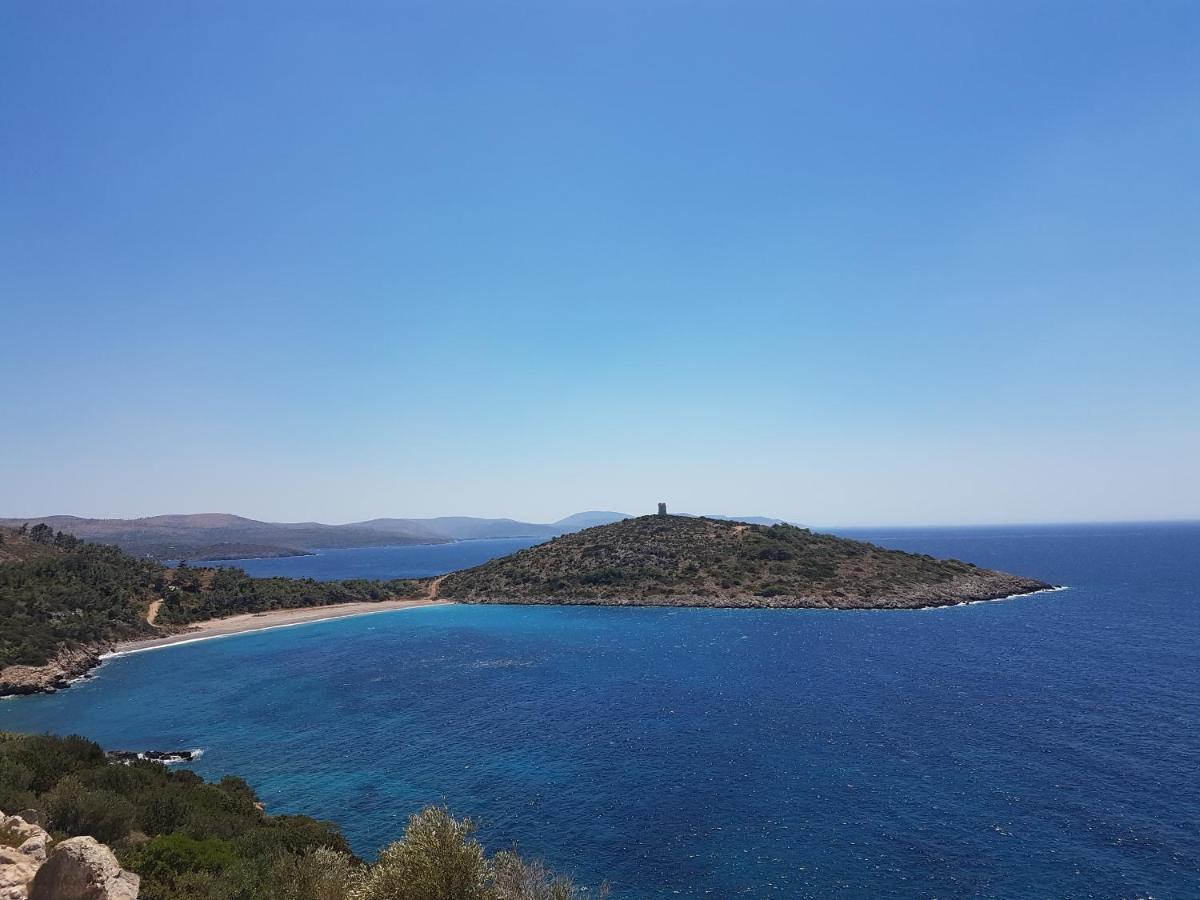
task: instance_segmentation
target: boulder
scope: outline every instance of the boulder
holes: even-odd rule
[[[16,845],[17,850],[38,863],[44,862],[47,857],[47,847],[51,837],[41,826],[36,823],[37,813],[28,809],[18,816],[6,816],[0,812],[0,828],[4,831],[9,842]]]
[[[0,846],[0,900],[27,900],[29,887],[40,867],[38,861],[14,848]]]
[[[49,836],[46,832],[39,829],[38,833],[33,834],[20,844],[17,850],[39,863],[46,862],[48,850]]]
[[[28,900],[137,900],[140,877],[121,869],[112,851],[89,836],[67,839],[57,844],[47,860],[38,870],[29,887]]]

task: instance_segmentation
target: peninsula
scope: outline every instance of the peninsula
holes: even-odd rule
[[[944,606],[1000,598],[1052,588],[1043,581],[980,568],[970,563],[913,554],[783,524],[767,525],[665,514],[638,517],[573,533],[444,578],[438,592],[439,598],[471,603],[575,604],[726,607],[749,608],[904,609]]]

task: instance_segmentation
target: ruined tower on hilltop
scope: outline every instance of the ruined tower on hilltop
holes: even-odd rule
[[[658,508],[657,515],[662,516],[667,516],[667,508],[665,502],[658,503]]]

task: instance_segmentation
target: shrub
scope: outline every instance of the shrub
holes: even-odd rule
[[[190,872],[218,873],[231,865],[237,860],[231,846],[227,841],[214,838],[198,840],[185,834],[175,833],[156,836],[137,851],[137,871],[148,879],[173,885],[181,875]]]
[[[353,894],[353,900],[487,900],[488,869],[482,846],[472,836],[477,826],[471,819],[455,820],[444,807],[430,807],[411,817],[403,839],[387,847]]]
[[[494,900],[579,900],[584,893],[568,877],[555,874],[539,861],[527,861],[514,852],[506,851],[495,854],[491,861],[491,895]],[[595,896],[600,900],[608,896],[607,887],[603,885]]]
[[[75,835],[88,835],[103,843],[113,843],[121,840],[128,834],[135,818],[135,807],[127,800],[118,794],[104,790],[88,790],[79,779],[69,775],[59,783],[45,799],[45,805],[53,829]]]

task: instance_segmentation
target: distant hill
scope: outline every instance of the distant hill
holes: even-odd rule
[[[913,608],[991,599],[1048,588],[1045,582],[974,567],[969,563],[906,553],[784,525],[765,526],[740,522],[672,515],[638,517],[570,534],[477,567],[448,575],[440,584],[439,597],[465,602],[746,607],[882,608]]]
[[[552,524],[562,533],[566,533],[624,520],[633,517],[628,514],[616,512],[595,510],[576,513],[565,517]]]
[[[60,538],[57,545],[54,541],[54,532],[35,532],[33,537],[29,536],[28,529],[12,529],[0,527],[0,563],[33,561],[37,560],[57,558],[65,552]]]
[[[136,519],[90,519],[71,516],[53,516],[24,519],[0,519],[0,526],[16,527],[44,524],[53,529],[90,541],[115,544],[135,556],[158,559],[187,559],[197,561],[212,559],[300,555],[316,549],[386,546],[446,542],[449,538],[403,520],[395,520],[398,524],[390,529],[373,529],[348,525],[336,526],[317,523],[269,523],[227,514],[160,515]]]
[[[42,525],[88,541],[114,544],[135,556],[160,560],[185,559],[195,561],[305,555],[315,550],[432,544],[463,540],[510,538],[549,539],[566,533],[630,518],[627,514],[609,511],[578,512],[552,523],[532,523],[512,519],[457,516],[427,518],[381,518],[341,525],[315,523],[272,523],[221,513],[163,515],[133,519],[93,519],[66,515],[0,519],[0,526],[15,527]],[[775,524],[782,520],[748,517],[737,520],[759,524]]]
[[[790,522],[781,519],[759,516],[738,516],[716,515],[710,514],[703,516],[697,516],[701,518],[706,518],[724,521],[729,521],[768,526],[785,524],[796,525],[799,523]]]
[[[416,527],[447,541],[526,537],[547,538],[560,534],[561,530],[551,525],[523,522],[506,518],[437,517],[417,519],[402,519],[386,518],[357,523],[346,527],[356,527],[382,531],[389,531],[397,528]]]

